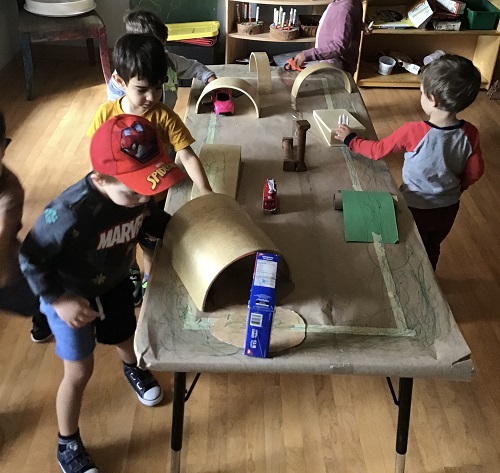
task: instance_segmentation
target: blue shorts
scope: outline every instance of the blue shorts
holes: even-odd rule
[[[133,297],[133,284],[128,277],[117,286],[98,298],[102,307],[104,318],[98,318],[84,327],[74,329],[68,326],[57,314],[51,305],[40,299],[40,311],[47,316],[47,320],[56,340],[56,354],[64,360],[73,361],[83,360],[92,354],[96,341],[104,344],[115,345],[125,341],[134,335],[136,326]],[[96,299],[89,299],[93,309],[98,311]]]

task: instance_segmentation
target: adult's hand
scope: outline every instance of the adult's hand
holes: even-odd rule
[[[294,61],[296,66],[298,67],[302,67],[306,61],[305,56],[303,52],[300,52],[295,56]]]

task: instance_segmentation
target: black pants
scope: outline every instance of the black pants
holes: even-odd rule
[[[420,209],[409,207],[414,219],[433,269],[436,270],[436,268],[440,253],[440,245],[449,233],[452,227],[459,209],[459,202],[450,206],[433,209]]]

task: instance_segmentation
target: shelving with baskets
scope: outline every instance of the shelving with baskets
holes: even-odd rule
[[[287,41],[280,41],[270,37],[269,27],[272,22],[272,11],[274,7],[300,8],[307,7],[308,12],[321,15],[331,0],[287,0],[279,1],[263,0],[258,2],[261,13],[259,17],[264,21],[263,29],[263,33],[251,35],[237,33],[237,21],[236,4],[241,4],[244,2],[233,0],[226,0],[226,38],[225,63],[234,63],[236,59],[248,56],[253,50],[259,51],[252,42],[256,41],[260,42],[282,44],[289,44],[298,43],[296,50],[305,49],[314,45],[315,37],[300,37],[296,39]]]
[[[427,55],[439,49],[447,53],[458,54],[468,58],[480,69],[482,76],[482,88],[490,88],[500,47],[500,25],[494,30],[478,30],[442,31],[412,28],[404,29],[375,29],[371,35],[363,35],[360,48],[360,61],[355,79],[359,86],[380,87],[420,87],[419,77],[400,68],[395,68],[392,74],[385,76],[378,74],[377,70],[378,66],[377,57],[381,52],[399,51],[406,54],[415,61],[420,62]],[[366,10],[366,5],[402,5],[405,1],[397,0],[368,0],[364,5]],[[489,0],[494,5],[500,9],[500,0]]]
[[[482,76],[482,87],[486,89],[491,85],[500,48],[500,22],[495,30],[477,30],[441,31],[414,28],[402,29],[375,29],[371,35],[362,34],[360,49],[360,59],[358,69],[354,75],[354,79],[359,86],[376,87],[395,87],[418,88],[420,84],[418,76],[399,68],[395,68],[392,74],[385,76],[378,74],[378,55],[382,52],[398,51],[404,53],[419,63],[424,57],[439,49],[449,53],[458,54],[469,58],[480,69]],[[281,44],[299,43],[295,49],[304,49],[314,46],[315,37],[301,37],[292,41],[280,42],[270,37],[269,26],[272,19],[272,7],[284,6],[296,8],[309,7],[310,13],[321,14],[332,0],[286,0],[282,1],[264,0],[257,2],[263,12],[265,6],[271,6],[267,16],[260,15],[260,19],[264,20],[263,33],[255,35],[243,35],[237,33],[236,3],[242,3],[235,0],[226,0],[226,40],[225,63],[234,63],[236,59],[249,56],[250,52],[262,50],[254,42]],[[365,13],[367,5],[395,5],[410,4],[412,0],[363,0]],[[488,0],[495,6],[500,9],[500,0]]]

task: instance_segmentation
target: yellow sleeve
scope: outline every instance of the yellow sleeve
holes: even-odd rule
[[[163,143],[170,143],[176,152],[190,146],[195,141],[188,129],[177,114],[173,111],[165,106],[163,106],[161,110],[158,110],[159,114],[158,113],[156,124],[158,133],[160,134],[160,138]]]
[[[177,114],[174,114],[171,119],[169,123],[169,138],[171,143],[173,147],[176,152],[185,148],[186,148],[196,141],[195,140],[188,129]]]
[[[111,118],[121,113],[117,108],[117,101],[111,101],[105,103],[100,106],[96,112],[92,121],[86,133],[88,137],[92,137],[97,129],[106,121]]]

